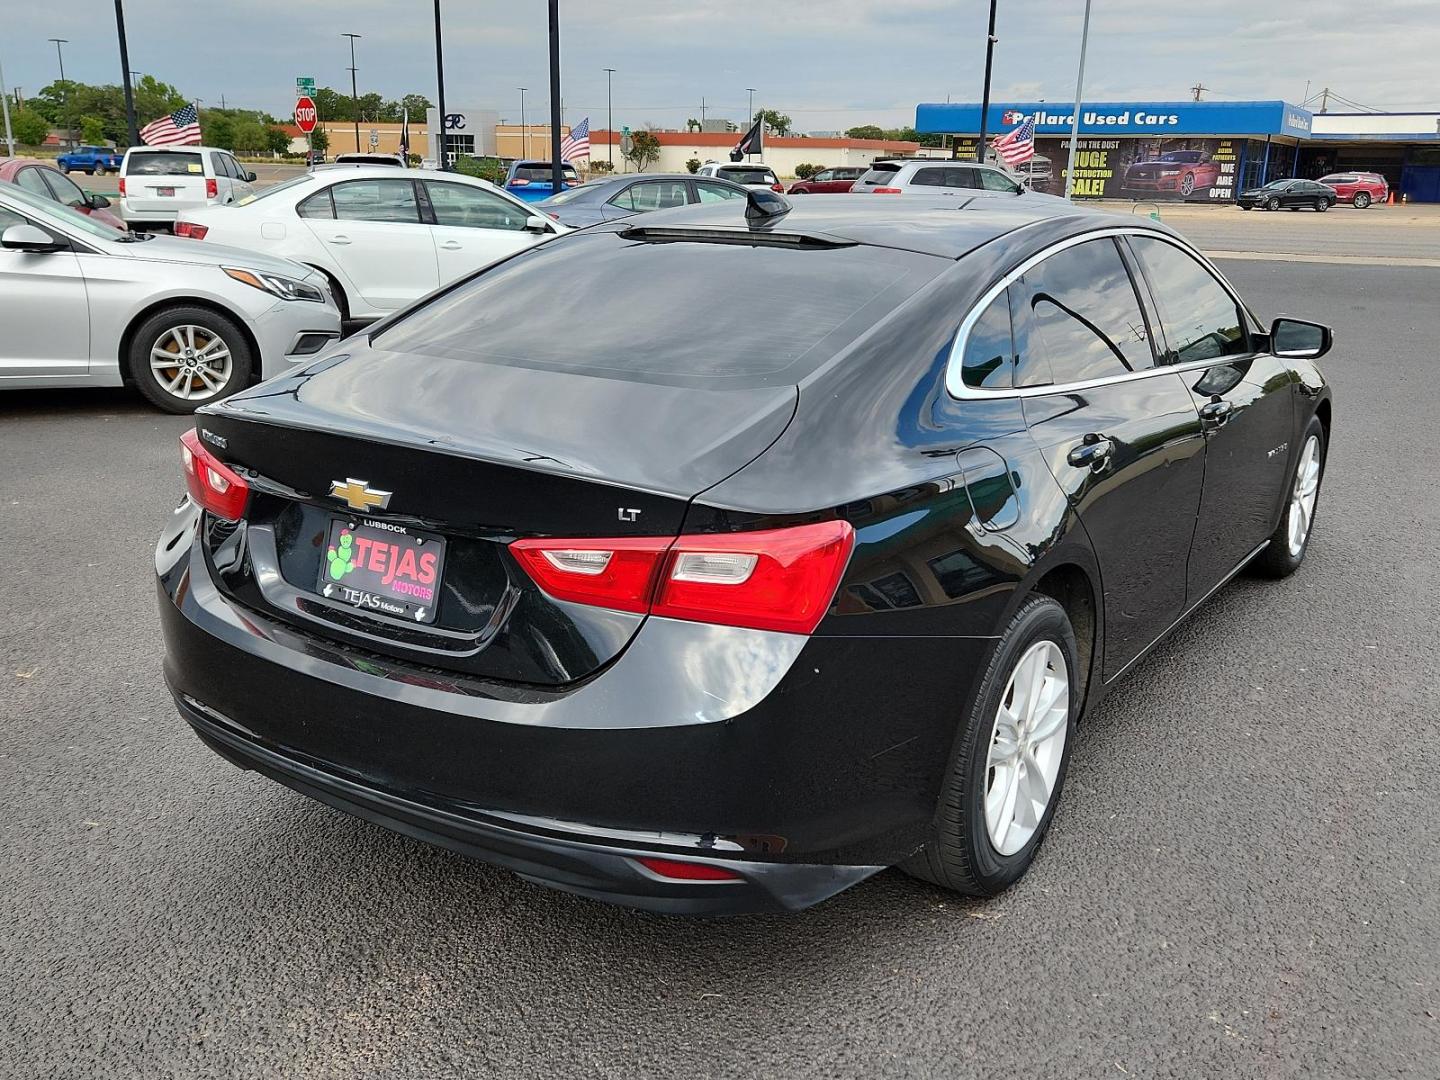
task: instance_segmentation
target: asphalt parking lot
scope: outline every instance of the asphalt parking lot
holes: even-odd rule
[[[1339,343],[1324,365],[1335,386],[1335,437],[1308,562],[1280,584],[1239,578],[1150,657],[1082,728],[1061,810],[1036,866],[1016,890],[988,904],[964,901],[890,871],[802,915],[696,922],[631,912],[564,895],[354,820],[221,762],[179,722],[162,685],[150,554],[162,520],[182,490],[176,437],[187,425],[120,391],[11,393],[0,397],[0,701],[0,888],[7,932],[0,933],[0,1075],[22,1077],[814,1076],[1275,1077],[1435,1076],[1440,1053],[1440,749],[1440,662],[1437,658],[1440,393],[1434,374],[1440,268],[1237,260],[1222,265],[1263,315],[1283,311],[1331,320]]]

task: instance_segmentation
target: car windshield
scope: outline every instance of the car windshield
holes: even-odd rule
[[[1199,161],[1199,152],[1195,151],[1175,151],[1162,154],[1159,159],[1160,161],[1176,163],[1195,163]]]
[[[203,174],[203,163],[201,155],[197,153],[178,151],[144,151],[132,152],[125,168],[126,175],[165,175],[178,176]]]
[[[616,233],[575,233],[558,243],[540,245],[483,273],[413,311],[371,339],[378,348],[417,355],[647,383],[730,388],[794,384],[852,342],[950,264],[945,260],[903,251],[860,246],[806,250],[790,246],[679,242],[635,242]],[[655,333],[655,327],[672,324],[677,312],[684,312],[684,333]],[[583,326],[584,338],[543,332],[548,326]],[[556,290],[557,274],[564,276],[565,288]]]
[[[6,197],[60,223],[65,227],[95,239],[115,242],[124,239],[113,227],[97,221],[65,204],[38,196],[20,187],[6,184],[4,188]]]
[[[315,181],[315,177],[310,174],[305,174],[256,191],[237,201],[235,205],[244,206],[269,197],[289,189],[309,184]]]
[[[768,168],[723,167],[718,171],[718,175],[723,178],[741,184],[772,184],[776,182],[775,174]]]
[[[1266,184],[1262,190],[1281,190],[1289,187],[1292,181],[1288,180],[1277,180]]]

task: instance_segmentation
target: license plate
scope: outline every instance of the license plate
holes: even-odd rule
[[[317,589],[325,598],[373,613],[423,624],[434,622],[445,555],[445,540],[441,537],[362,517],[334,517],[330,520]]]
[[[173,187],[158,187],[154,189],[158,196],[171,197],[175,196],[176,189]]]

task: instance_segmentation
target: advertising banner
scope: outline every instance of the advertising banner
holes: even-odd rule
[[[1234,195],[1239,140],[1211,138],[1169,138],[1113,139],[1088,137],[1077,140],[1073,196],[1077,198],[1135,199],[1149,201],[1231,201]],[[1028,167],[1033,170],[1032,185],[1036,191],[1063,194],[1069,139],[1040,137],[1036,141],[1036,155]],[[1018,172],[1025,176],[1028,166],[1021,166]]]

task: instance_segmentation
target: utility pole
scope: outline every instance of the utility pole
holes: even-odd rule
[[[4,133],[8,149],[8,156],[13,158],[15,154],[15,144],[11,124],[9,106],[9,96],[5,84],[3,74],[3,64],[0,64],[0,110],[3,110]]]
[[[1320,113],[1326,113],[1328,104],[1328,98],[1331,92],[1330,88],[1327,86],[1322,89],[1322,98],[1320,110]]]
[[[138,126],[135,108],[133,88],[129,79],[122,79],[125,91],[124,96],[129,144],[133,146],[139,144]],[[129,71],[128,47],[124,21],[122,0],[115,0],[115,9],[121,66],[124,73]]]
[[[61,47],[64,43],[68,43],[68,39],[53,39],[47,39],[56,44],[57,56],[59,64],[60,79],[62,92],[62,106],[68,114],[69,94],[63,66],[63,55]],[[71,133],[68,124],[68,115],[65,129],[67,144],[73,141],[70,137]]]
[[[702,95],[701,106],[701,130],[703,133],[706,116],[706,100]]]
[[[524,96],[528,88],[522,87],[518,87],[521,96],[520,100],[522,133],[522,158],[530,158],[529,147],[529,130],[526,122],[525,101]]]
[[[1201,93],[1210,89],[1201,83],[1197,82],[1197,84],[1190,88],[1194,101],[1198,102],[1201,101]]]
[[[437,111],[439,123],[438,150],[438,167],[442,172],[448,168],[447,135],[444,88],[443,55],[440,0],[434,0],[434,11],[437,78]]]
[[[993,52],[996,41],[995,31],[997,0],[990,0],[989,18],[986,49],[986,57],[982,98],[982,106],[979,127],[979,135],[975,160],[982,163],[986,161],[986,145],[988,112],[990,100]]]
[[[1079,122],[1083,92],[1083,81],[1090,20],[1091,0],[1086,0],[1084,15],[1076,91],[1073,104],[1073,113],[1066,174],[1066,188],[1065,197],[1067,201],[1073,201],[1074,173]]]
[[[550,106],[552,191],[557,194],[564,190],[563,175],[563,166],[561,158],[561,111],[562,107],[561,92],[559,42],[559,21],[558,0],[549,0],[549,58]]]
[[[350,39],[351,65],[349,69],[352,77],[352,104],[354,111],[354,130],[355,152],[360,153],[359,114],[354,45],[354,41],[363,35],[346,32],[341,35]]]
[[[613,175],[613,164],[614,138],[612,101],[611,90],[611,78],[616,69],[608,67],[604,69],[607,75],[607,131],[609,138],[607,147],[609,163],[611,167],[610,171]]]

